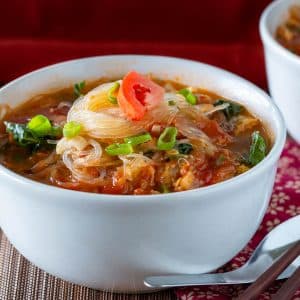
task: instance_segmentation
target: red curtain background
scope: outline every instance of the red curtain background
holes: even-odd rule
[[[193,59],[213,64],[242,75],[260,86],[266,87],[262,48],[258,32],[258,24],[259,16],[270,0],[154,0],[150,1],[144,0],[45,0],[9,0],[1,2],[0,35],[0,82],[4,83],[34,69],[53,63],[69,59],[87,56],[122,53],[171,55]]]

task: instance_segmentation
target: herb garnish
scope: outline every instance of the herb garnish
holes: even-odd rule
[[[7,132],[10,133],[17,144],[23,147],[29,147],[33,149],[38,149],[39,147],[48,145],[47,140],[50,139],[56,139],[62,136],[62,131],[60,127],[54,126],[51,123],[44,115],[38,115],[31,119],[28,124],[23,124],[11,122],[4,122]]]
[[[227,103],[230,105],[222,110],[227,120],[229,120],[234,116],[238,115],[241,111],[243,107],[241,105],[228,101],[222,99],[218,99],[214,104],[214,106],[222,105],[223,104]]]
[[[82,95],[82,91],[85,87],[85,81],[81,81],[83,82],[75,83],[74,86],[74,92],[75,96],[80,97]]]
[[[187,155],[191,153],[193,149],[193,146],[191,144],[187,143],[179,143],[177,146],[178,152],[181,154]]]
[[[266,143],[264,139],[260,134],[258,131],[256,131],[252,133],[252,141],[251,143],[249,155],[248,162],[251,166],[254,166],[260,162],[265,158],[266,154]]]

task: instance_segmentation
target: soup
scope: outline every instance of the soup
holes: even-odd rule
[[[298,5],[294,5],[289,9],[289,13],[288,17],[277,29],[276,33],[276,37],[280,44],[284,46],[285,48],[298,55],[300,55],[300,6]]]
[[[242,105],[211,92],[194,87],[188,87],[176,82],[160,80],[131,71],[119,80],[102,79],[88,84],[84,82],[77,83],[72,87],[51,93],[39,95],[13,109],[6,105],[0,106],[0,163],[6,167],[23,176],[43,183],[69,189],[96,193],[117,194],[153,194],[184,191],[218,183],[244,173],[264,159],[270,148],[270,139],[261,121],[253,115]]]

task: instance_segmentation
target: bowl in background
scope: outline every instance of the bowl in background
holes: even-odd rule
[[[273,187],[277,163],[285,141],[285,127],[283,119],[279,111],[266,93],[247,81],[233,74],[208,65],[192,61],[168,57],[127,55],[117,55],[81,59],[50,66],[28,74],[10,83],[0,90],[0,103],[8,103],[14,106],[38,94],[72,85],[76,82],[104,77],[119,78],[132,69],[142,73],[151,73],[158,78],[176,80],[182,83],[210,90],[244,105],[255,115],[262,120],[273,138],[273,146],[270,152],[262,162],[247,172],[234,178],[215,185],[183,192],[155,195],[115,195],[95,194],[66,190],[32,181],[16,174],[0,165],[0,225],[12,244],[27,258],[39,267],[52,274],[72,282],[94,288],[119,292],[131,292],[152,291],[143,284],[143,278],[152,274],[161,275],[172,273],[201,273],[214,270],[228,261],[244,247],[257,229],[266,210]]]
[[[273,2],[266,8],[261,17],[260,22],[260,33],[264,48],[266,67],[270,92],[274,100],[282,112],[286,122],[287,128],[291,136],[300,144],[300,119],[299,115],[300,107],[300,57],[286,49],[275,39],[275,33],[277,28],[288,16],[289,7],[296,4],[300,6],[300,0],[279,0]]]

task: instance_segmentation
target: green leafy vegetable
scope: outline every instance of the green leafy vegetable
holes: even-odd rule
[[[180,154],[182,154],[186,155],[190,154],[193,149],[193,146],[191,144],[187,143],[179,143],[177,147]]]
[[[48,118],[42,115],[37,115],[31,119],[27,125],[28,129],[29,129],[35,133],[38,137],[46,136],[46,135],[50,134],[52,127],[52,126]]]
[[[64,125],[63,132],[64,137],[68,138],[72,138],[76,136],[80,133],[81,129],[82,129],[81,124],[78,123],[74,121],[70,121]]]
[[[85,87],[85,81],[81,81],[83,82],[75,83],[74,86],[74,92],[75,96],[80,97],[82,95],[82,91]]]
[[[117,99],[114,95],[118,90],[120,88],[120,84],[119,82],[115,82],[111,88],[109,89],[108,93],[107,97],[108,95],[108,100],[113,104],[118,104]]]
[[[197,98],[189,89],[185,88],[186,89],[182,89],[179,91],[179,95],[180,94],[184,96],[186,101],[192,105],[198,104],[197,103]]]
[[[27,124],[23,124],[11,122],[4,122],[6,127],[6,131],[11,134],[15,142],[19,145],[23,147],[29,147],[33,149],[37,149],[42,146],[45,146],[49,144],[47,141],[49,139],[56,139],[62,136],[62,131],[60,127],[56,126],[52,126],[50,121],[45,116],[41,115],[37,115],[30,120]]]
[[[252,141],[251,143],[249,155],[248,162],[251,166],[255,166],[265,158],[267,149],[265,140],[264,139],[260,134],[258,131],[256,131],[252,133]]]
[[[215,106],[221,105],[227,103],[229,104],[229,106],[222,110],[224,114],[225,115],[227,120],[229,120],[234,116],[238,115],[241,111],[242,110],[242,106],[238,104],[220,99],[214,103],[214,107]]]
[[[49,135],[52,137],[62,137],[63,133],[62,127],[58,126],[52,126],[51,131],[50,129]]]
[[[20,124],[11,122],[4,122],[6,129],[7,132],[12,134],[13,138],[20,146],[24,146],[25,147],[31,145],[37,145],[39,146],[41,142],[41,139],[31,130],[24,124]]]

